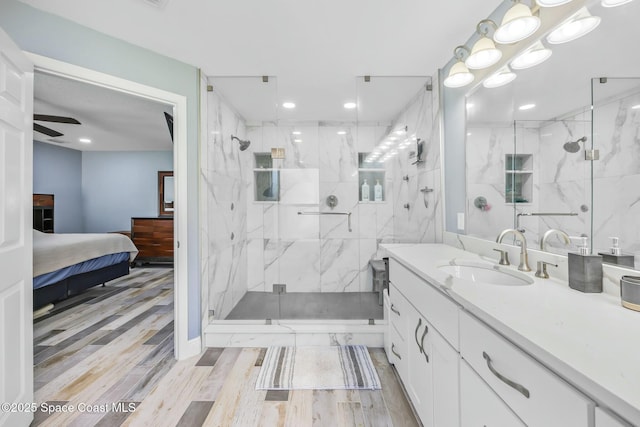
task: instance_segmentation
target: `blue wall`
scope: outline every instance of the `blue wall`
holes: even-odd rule
[[[131,217],[136,216],[158,217],[158,184],[157,171],[173,171],[173,152],[169,151],[139,152],[102,152],[84,151],[82,155],[82,198],[86,232],[106,232],[124,230],[130,230]]]
[[[77,233],[84,232],[84,225],[82,207],[81,185],[82,173],[82,152],[41,142],[34,142],[33,161],[33,193],[54,194],[54,232],[59,233]]]
[[[189,243],[186,248],[187,254],[189,339],[199,337],[201,328],[200,299],[201,288],[200,275],[198,197],[199,164],[198,160],[199,104],[199,72],[197,68],[98,32],[68,20],[39,10],[16,0],[0,0],[0,25],[18,45],[21,49],[76,65],[112,75],[185,96],[187,100],[187,185],[189,189],[187,211],[179,214],[187,216]]]

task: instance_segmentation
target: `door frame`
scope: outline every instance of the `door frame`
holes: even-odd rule
[[[174,243],[174,355],[176,359],[181,360],[199,354],[201,350],[201,338],[188,340],[188,273],[187,252],[188,244],[187,221],[188,203],[187,168],[187,100],[186,96],[145,85],[118,77],[28,52],[24,52],[34,65],[34,71],[50,74],[95,85],[125,93],[172,105],[174,110],[174,135],[173,164],[175,180]]]

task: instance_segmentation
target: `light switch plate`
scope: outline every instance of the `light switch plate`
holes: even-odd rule
[[[457,229],[463,231],[465,228],[465,217],[464,213],[460,212],[458,213],[457,214]]]

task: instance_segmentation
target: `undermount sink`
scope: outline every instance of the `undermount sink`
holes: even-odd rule
[[[454,277],[459,279],[477,283],[512,286],[520,286],[529,285],[534,282],[533,278],[521,272],[505,268],[499,265],[469,260],[452,260],[449,264],[438,266],[438,269]]]

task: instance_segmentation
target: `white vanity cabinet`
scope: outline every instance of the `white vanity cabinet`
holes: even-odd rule
[[[576,426],[590,427],[595,404],[589,399],[538,362],[468,313],[460,311],[460,355],[501,399],[529,426],[557,427]]]
[[[391,353],[389,359],[395,366],[412,403],[424,426],[459,426],[459,409],[458,386],[459,354],[450,343],[458,341],[457,313],[458,307],[448,299],[394,260],[390,260],[390,270],[391,284],[389,290],[389,340],[388,349]],[[442,325],[450,336],[448,341],[435,325]],[[401,361],[396,354],[407,355]],[[447,322],[453,320],[453,324]]]
[[[485,382],[479,377],[467,363],[463,360],[460,364],[460,393],[461,425],[465,427],[480,427],[484,426],[499,427],[524,427],[525,425]]]
[[[621,420],[616,416],[601,408],[596,407],[595,412],[595,427],[631,427],[631,425]]]

